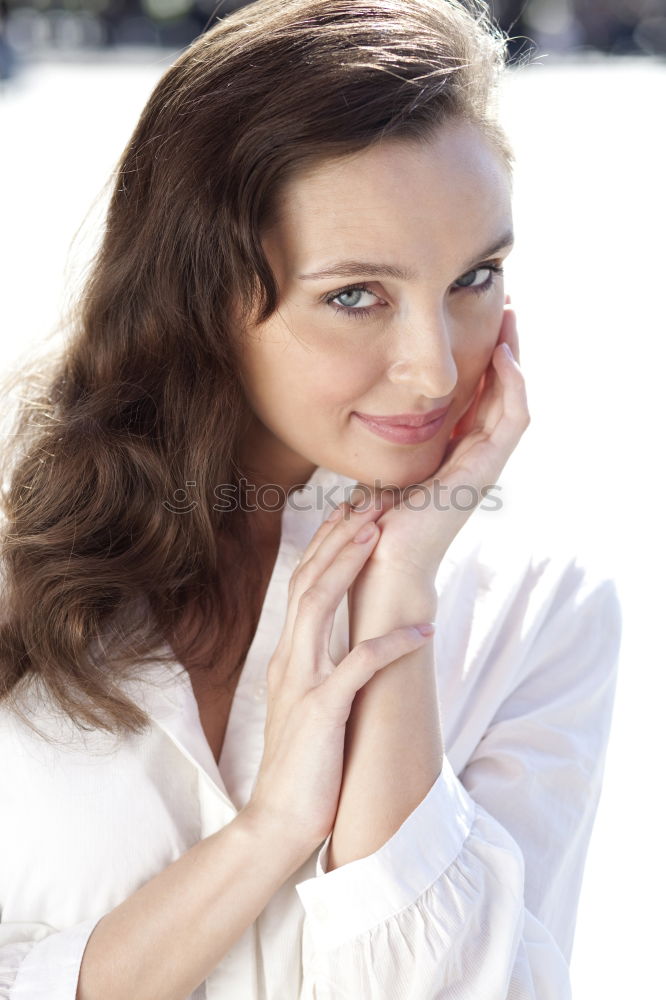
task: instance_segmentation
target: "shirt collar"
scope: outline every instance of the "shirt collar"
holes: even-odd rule
[[[126,681],[122,688],[163,729],[182,751],[207,777],[209,786],[215,789],[217,795],[230,801],[219,771],[198,719],[198,708],[188,673],[175,657],[169,644],[165,643],[158,652],[170,654],[170,662],[148,662],[139,679]],[[336,505],[348,498],[358,480],[319,466],[314,471],[305,485],[288,499],[283,510],[281,550],[286,554],[286,569],[305,549],[318,527]]]
[[[319,465],[301,489],[294,491],[287,499],[283,512],[282,523],[283,543],[300,553],[305,549],[318,527],[328,516],[335,506],[348,499],[358,480]]]

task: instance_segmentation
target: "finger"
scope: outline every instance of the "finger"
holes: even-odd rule
[[[490,359],[486,387],[477,407],[477,419],[475,427],[488,433],[492,432],[504,415],[507,406],[506,389],[503,379],[499,377],[495,360],[499,348],[500,366],[503,353],[499,346],[506,343],[513,353],[518,344],[515,312],[509,308],[505,308],[499,335],[496,346]]]
[[[503,411],[502,397],[503,393],[503,385],[497,374],[493,361],[494,354],[497,346],[496,345],[489,359],[488,366],[484,375],[483,385],[476,404],[474,423],[470,426],[469,431],[486,430],[495,426],[500,418]]]
[[[281,660],[288,655],[292,645],[293,631],[298,609],[298,601],[303,593],[333,561],[363,525],[375,519],[379,515],[374,510],[354,512],[346,501],[337,510],[337,519],[330,522],[327,529],[322,524],[307,547],[299,564],[289,580],[287,609],[283,626],[276,650],[276,656]]]
[[[475,426],[479,400],[484,390],[486,372],[484,371],[475,389],[468,406],[454,426],[451,435],[451,441],[467,435],[472,429]]]
[[[505,307],[500,334],[498,339],[498,343],[507,342],[512,352],[518,363],[520,363],[520,349],[517,326],[517,319],[515,310],[509,307]]]
[[[287,591],[287,608],[284,625],[279,640],[277,650],[280,656],[291,649],[293,629],[298,607],[299,598],[333,560],[363,524],[373,520],[375,512],[353,512],[346,501],[334,510],[327,522],[323,522],[311,540],[289,580]]]
[[[476,419],[472,429],[481,429],[487,426],[489,421],[493,427],[501,415],[502,409],[501,401],[502,393],[502,386],[493,363],[494,351],[490,357],[488,366],[484,378],[483,390],[479,397],[476,408]]]
[[[296,565],[299,572],[304,564],[309,561],[314,552],[318,549],[324,539],[332,532],[335,525],[344,515],[344,504],[340,504],[332,510],[319,526],[310,540],[302,554],[299,558]],[[293,573],[289,584],[291,588],[297,574]]]
[[[350,506],[347,501],[343,501],[332,510],[321,524],[306,547],[300,559],[301,564],[307,562],[318,548],[322,541],[334,528],[341,520],[349,523],[349,514]]]
[[[492,377],[487,380],[477,406],[477,421],[475,426],[471,427],[469,432],[478,431],[487,437],[488,441],[496,451],[497,456],[506,455],[505,460],[514,448],[530,421],[524,378],[517,363],[506,355],[504,345],[507,341],[498,341],[491,357]],[[449,448],[447,455],[448,459],[455,454],[455,448]]]
[[[380,536],[380,531],[375,522],[371,521],[364,525],[308,588],[297,598],[292,599],[287,615],[292,624],[291,654],[294,661],[304,663],[309,672],[324,660],[328,661],[331,631],[336,610],[352,585],[354,580],[369,557]]]
[[[341,723],[346,722],[356,693],[381,669],[425,644],[433,636],[421,634],[415,626],[404,626],[384,635],[364,641],[355,646],[317,690],[317,695],[321,700],[327,712],[340,716]]]
[[[362,525],[379,517],[382,510],[375,510],[372,505],[365,509],[353,510],[346,500],[334,511],[329,520],[330,528],[321,532],[317,531],[302,555],[297,572],[290,581],[290,590],[295,592],[304,589],[315,576],[325,568]]]
[[[530,417],[527,399],[525,380],[517,362],[506,354],[504,348],[498,347],[492,359],[503,387],[503,410],[500,418],[494,427],[489,429],[495,444],[501,447],[506,446],[514,447],[520,437],[530,422]]]
[[[469,434],[473,429],[482,427],[486,424],[493,403],[501,397],[501,388],[497,383],[497,379],[493,363],[493,354],[491,354],[486,368],[478,383],[468,407],[456,424],[451,435],[452,440]],[[505,308],[496,345],[507,340],[512,350],[517,346],[517,335],[515,325],[515,314],[512,310]],[[502,412],[499,408],[492,416],[493,427]],[[510,295],[505,297],[510,303]]]
[[[281,662],[287,658],[291,649],[293,630],[300,596],[317,577],[336,557],[341,550],[364,524],[377,519],[382,513],[371,508],[365,511],[353,511],[346,501],[332,511],[331,515],[321,523],[300,559],[288,582],[288,601],[285,621],[274,654],[275,658]]]
[[[302,555],[297,562],[288,584],[288,594],[289,600],[295,592],[304,561],[317,549],[325,537],[332,531],[336,521],[340,519],[343,511],[338,507],[320,524]],[[291,641],[291,629],[293,624],[286,617],[276,648],[275,655],[280,657],[284,652],[288,652]]]

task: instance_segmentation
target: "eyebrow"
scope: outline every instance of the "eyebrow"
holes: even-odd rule
[[[343,278],[351,278],[363,274],[375,277],[388,277],[404,281],[415,280],[417,276],[415,270],[402,268],[391,264],[361,261],[353,259],[344,259],[327,265],[323,268],[313,272],[297,275],[300,280],[313,280],[338,277]],[[475,264],[504,249],[514,245],[514,234],[512,230],[508,230],[490,246],[473,257],[464,267],[463,273],[467,270],[473,268]]]

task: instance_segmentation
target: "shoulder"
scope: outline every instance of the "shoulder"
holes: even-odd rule
[[[444,595],[448,586],[459,586],[476,597],[490,599],[506,610],[510,607],[515,614],[539,607],[542,615],[555,613],[558,609],[567,606],[584,614],[594,607],[603,608],[606,617],[621,623],[621,607],[613,566],[596,551],[577,542],[569,545],[553,535],[519,532],[512,526],[505,530],[498,526],[481,525],[465,536],[467,525],[454,541],[441,564],[437,576],[438,593]]]
[[[585,665],[588,681],[605,687],[616,674],[622,627],[622,611],[616,583],[609,564],[589,549],[577,545],[569,547],[544,534],[537,538],[529,534],[481,526],[464,538],[464,531],[455,539],[439,569],[436,581],[438,596],[438,639],[444,659],[449,657],[448,649],[457,647],[457,668],[468,671],[468,679],[492,677],[492,682],[506,694],[532,675],[549,672],[558,661],[561,679],[565,683],[565,661],[570,684],[578,683],[576,662]]]
[[[577,546],[567,548],[542,535],[538,539],[491,525],[492,531],[478,530],[458,536],[441,564],[436,582],[438,592],[437,627],[434,639],[435,665],[447,753],[457,775],[461,773],[483,739],[488,747],[488,732],[515,725],[516,718],[529,719],[516,744],[533,743],[541,727],[554,725],[557,732],[586,733],[588,758],[596,762],[598,755],[587,739],[591,731],[602,737],[608,730],[617,678],[622,616],[614,579],[602,561]]]

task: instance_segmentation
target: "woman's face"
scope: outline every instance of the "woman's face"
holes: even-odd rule
[[[275,224],[264,234],[263,245],[279,286],[279,309],[264,323],[245,329],[240,367],[254,421],[244,445],[247,460],[264,481],[289,487],[305,481],[319,464],[366,484],[403,486],[423,480],[437,470],[454,425],[466,409],[498,339],[505,300],[503,280],[489,265],[500,266],[510,249],[512,223],[509,176],[501,158],[477,128],[465,123],[445,124],[431,143],[389,140],[373,149],[323,164],[292,179],[283,189]],[[415,443],[395,442],[379,436],[354,414],[384,416],[431,411],[450,404],[446,418],[434,437]]]

